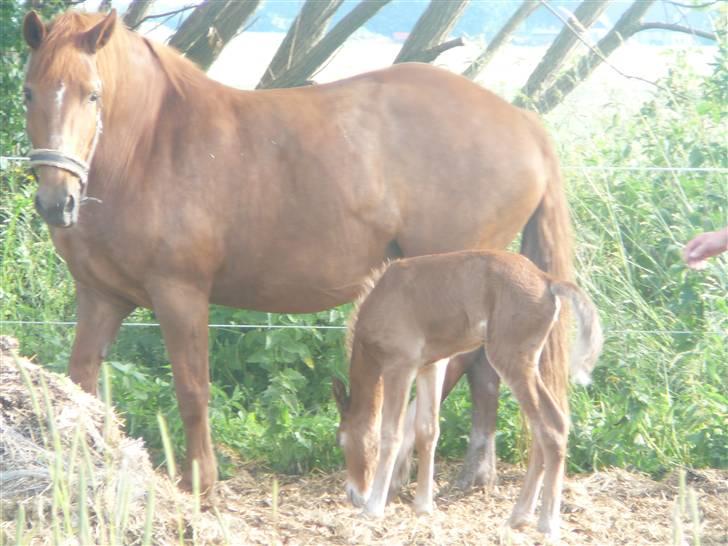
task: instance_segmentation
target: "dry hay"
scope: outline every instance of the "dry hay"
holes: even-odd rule
[[[523,468],[500,464],[500,483],[494,489],[465,495],[447,490],[458,466],[439,462],[437,481],[441,486],[434,515],[417,517],[410,508],[414,488],[407,488],[401,498],[387,507],[383,521],[365,519],[346,500],[343,487],[344,473],[312,473],[306,476],[278,476],[249,467],[239,469],[234,478],[220,483],[207,511],[193,519],[192,498],[178,492],[171,482],[153,470],[140,441],[127,439],[118,429],[118,417],[105,440],[103,430],[107,408],[63,378],[21,359],[19,364],[28,372],[38,393],[40,378],[45,378],[64,449],[69,449],[78,422],[99,479],[88,485],[93,542],[104,545],[104,528],[116,510],[121,475],[130,476],[129,520],[122,543],[129,544],[141,542],[149,488],[155,488],[153,544],[179,544],[178,522],[182,520],[188,543],[207,544],[373,544],[511,544],[515,545],[542,544],[544,539],[532,528],[508,532],[503,526],[523,481]],[[568,478],[565,482],[562,533],[563,545],[638,545],[673,544],[675,526],[682,527],[683,544],[692,544],[693,526],[688,509],[682,516],[674,517],[679,490],[677,472],[658,483],[641,474],[616,469]],[[19,501],[25,504],[34,544],[51,543],[50,506],[53,489],[47,462],[54,452],[45,448],[38,420],[17,365],[4,354],[0,371],[0,479],[3,514],[1,525],[6,539],[15,536],[13,513]],[[702,545],[728,544],[728,471],[702,470],[687,472],[687,485],[695,492],[699,509]],[[70,491],[78,488],[78,476],[72,477]],[[72,512],[78,514],[77,495]]]
[[[266,535],[262,543],[247,536],[243,542],[247,544],[334,544],[351,545],[470,544],[474,545],[495,544],[531,545],[543,543],[543,537],[532,527],[517,531],[505,530],[503,525],[515,501],[523,479],[524,469],[515,466],[499,465],[500,483],[490,491],[479,490],[467,495],[447,490],[447,485],[455,476],[458,465],[440,463],[437,481],[442,486],[436,498],[437,508],[432,516],[416,516],[410,506],[413,496],[413,487],[407,488],[401,499],[387,506],[384,519],[379,521],[366,519],[346,501],[344,490],[344,473],[286,477],[242,471],[236,477],[221,484],[217,495],[228,512],[236,513],[252,527],[258,527]],[[617,469],[567,478],[564,493],[562,533],[562,545],[636,545],[673,544],[673,511],[678,493],[677,473],[657,483],[644,475]],[[687,484],[696,491],[700,514],[700,534],[703,545],[728,544],[728,472],[715,470],[688,471]],[[682,520],[684,544],[692,544],[692,523],[687,515]],[[273,502],[273,479],[280,480],[277,503]]]
[[[45,370],[16,354],[17,342],[6,336],[0,336],[0,514],[0,543],[16,540],[19,507],[23,508],[25,525],[21,532],[24,544],[110,544],[142,544],[148,513],[151,518],[151,544],[178,544],[181,536],[206,544],[226,543],[226,533],[239,533],[254,537],[257,529],[241,529],[240,522],[221,516],[222,524],[211,510],[201,513],[195,509],[193,497],[180,492],[171,481],[154,470],[141,440],[125,437],[119,417],[100,400],[84,392],[67,378]]]

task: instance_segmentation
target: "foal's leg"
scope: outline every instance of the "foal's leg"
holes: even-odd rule
[[[537,529],[550,538],[558,539],[560,532],[560,509],[568,439],[569,423],[568,415],[561,408],[566,406],[568,402],[564,400],[562,405],[556,401],[539,377],[537,377],[537,384],[540,408],[544,423],[544,428],[534,432],[541,437],[545,469],[544,486],[542,497],[542,504]]]
[[[500,378],[488,360],[482,347],[472,355],[473,364],[467,368],[467,376],[469,384],[472,404],[471,425],[471,432],[467,451],[462,469],[454,483],[455,488],[466,490],[474,486],[492,487],[497,481],[495,440]],[[462,355],[458,358],[467,357],[471,355]]]
[[[532,455],[529,461],[529,466],[520,495],[508,523],[514,527],[521,525],[533,513],[540,484],[543,476],[544,487],[542,505],[537,529],[552,539],[558,539],[560,531],[560,505],[568,432],[568,418],[542,381],[535,364],[537,355],[530,364],[526,359],[510,369],[518,369],[521,376],[510,379],[504,376],[529,421],[532,433]]]
[[[402,486],[409,481],[412,456],[415,444],[415,423],[417,411],[417,404],[416,399],[411,401],[408,407],[405,421],[403,441],[397,456],[389,492],[389,500],[397,496]],[[446,369],[445,376],[440,397],[440,401],[444,400],[475,360],[471,356],[477,352],[464,355],[460,355],[449,360]]]
[[[86,391],[95,395],[98,387],[98,379],[100,366],[108,348],[118,332],[122,321],[135,308],[133,304],[109,298],[89,288],[77,283],[76,287],[77,305],[77,320],[76,333],[69,365],[69,374],[71,379]]]
[[[199,468],[200,492],[207,492],[213,485],[217,477],[216,462],[212,447],[208,418],[209,382],[208,341],[208,294],[196,287],[168,282],[152,293],[153,306],[160,323],[172,365],[177,400],[186,435],[187,457],[181,487],[187,490],[192,490],[192,461],[197,460]]]
[[[409,392],[414,376],[414,371],[404,366],[393,365],[390,369],[383,371],[384,398],[382,408],[380,442],[379,459],[373,482],[372,490],[364,508],[364,513],[377,517],[383,516],[395,460],[402,441],[403,429],[406,406]]]
[[[414,507],[417,514],[428,514],[433,512],[434,465],[435,452],[440,430],[439,421],[440,397],[448,359],[443,359],[421,369],[417,375],[416,422],[416,441],[418,457],[418,476]]]

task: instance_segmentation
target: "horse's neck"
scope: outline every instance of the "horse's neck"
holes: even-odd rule
[[[104,103],[102,109],[102,131],[96,156],[93,165],[97,174],[94,181],[97,187],[121,181],[126,186],[132,185],[135,181],[131,171],[143,168],[143,164],[149,160],[154,139],[157,120],[168,86],[165,75],[142,40],[138,39],[130,42],[129,50],[116,55],[120,65],[104,80]]]

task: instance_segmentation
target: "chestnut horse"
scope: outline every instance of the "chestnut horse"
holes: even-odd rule
[[[69,364],[70,377],[87,391],[96,392],[100,364],[122,321],[135,307],[153,308],[161,327],[173,369],[176,394],[186,434],[187,456],[182,486],[190,487],[190,461],[198,460],[202,490],[207,490],[217,477],[208,420],[208,305],[212,303],[271,312],[313,312],[354,300],[369,272],[385,259],[466,249],[506,247],[523,227],[523,251],[545,269],[564,277],[571,272],[570,224],[556,154],[538,120],[464,78],[424,64],[401,65],[330,84],[283,90],[239,91],[215,82],[175,51],[125,29],[112,10],[107,16],[66,12],[47,25],[32,11],[24,19],[24,36],[31,49],[25,84],[27,128],[33,148],[30,155],[38,181],[36,208],[49,226],[52,240],[75,280],[77,303],[76,335]],[[482,390],[474,394],[478,427],[493,436],[497,398]],[[552,336],[543,369],[561,368],[564,336]],[[498,381],[497,377],[482,357],[472,373],[474,388]]]
[[[551,538],[558,538],[560,501],[569,425],[567,393],[553,390],[541,378],[539,361],[546,339],[559,315],[561,296],[570,300],[577,324],[577,339],[571,359],[571,374],[579,383],[587,383],[602,347],[603,337],[597,311],[590,299],[572,282],[555,280],[521,255],[498,251],[465,251],[399,260],[388,267],[360,304],[351,328],[350,398],[339,380],[334,381],[334,394],[342,417],[337,438],[344,451],[347,469],[347,490],[350,500],[369,514],[382,517],[395,461],[403,436],[405,409],[413,378],[417,378],[415,433],[419,462],[415,507],[419,513],[432,511],[434,453],[439,433],[439,401],[448,357],[484,346],[491,365],[510,387],[530,425],[533,437],[525,483],[508,523],[515,527],[521,526],[533,515],[542,479],[545,483],[538,529]]]

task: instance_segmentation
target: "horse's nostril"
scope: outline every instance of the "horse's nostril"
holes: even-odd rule
[[[64,212],[67,213],[71,213],[75,207],[75,200],[73,196],[72,195],[68,195],[65,202],[64,208]]]

